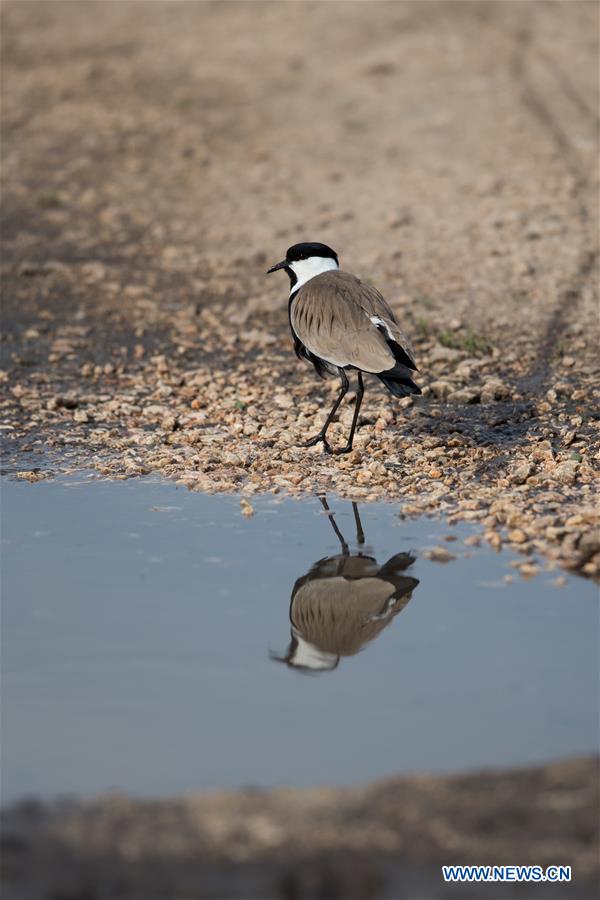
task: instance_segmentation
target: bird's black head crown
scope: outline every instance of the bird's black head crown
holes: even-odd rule
[[[303,242],[294,245],[287,250],[286,258],[268,269],[267,274],[284,269],[289,276],[291,287],[301,286],[309,279],[322,272],[340,267],[336,252],[325,244],[317,242]],[[312,259],[315,262],[307,262]]]
[[[321,257],[334,259],[339,265],[337,253],[331,247],[319,242],[301,242],[290,247],[286,253],[286,260],[292,262],[307,259],[311,257]]]

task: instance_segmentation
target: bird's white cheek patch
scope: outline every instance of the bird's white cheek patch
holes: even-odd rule
[[[331,669],[335,667],[338,658],[336,654],[320,650],[315,646],[304,640],[294,628],[294,636],[298,642],[292,662],[296,665],[316,670],[323,669]]]
[[[314,277],[324,272],[339,269],[338,265],[334,259],[325,257],[311,257],[304,260],[299,260],[292,263],[291,267],[296,275],[297,281],[289,293],[295,292],[307,282]]]

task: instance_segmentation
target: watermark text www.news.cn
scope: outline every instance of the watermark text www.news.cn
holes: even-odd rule
[[[445,882],[571,882],[571,867],[551,865],[545,868],[537,865],[524,866],[520,865],[491,866],[486,865],[448,865],[442,867],[442,874]]]

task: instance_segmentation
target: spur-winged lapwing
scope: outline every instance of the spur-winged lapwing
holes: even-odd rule
[[[417,579],[403,574],[416,559],[409,553],[396,554],[381,567],[373,557],[363,552],[364,538],[357,506],[353,503],[359,551],[352,554],[334,519],[325,499],[320,498],[341,545],[341,554],[324,558],[315,563],[305,575],[297,579],[293,588],[290,605],[291,642],[283,658],[272,654],[272,658],[304,672],[328,671],[337,667],[340,657],[355,655],[379,634],[407,604],[419,583]]]
[[[270,268],[267,274],[284,268],[290,278],[289,319],[297,356],[311,362],[319,375],[338,374],[341,380],[341,390],[321,430],[304,446],[311,446],[322,441],[327,452],[344,453],[351,451],[364,390],[362,372],[377,375],[391,393],[398,397],[422,393],[412,379],[412,374],[416,369],[413,353],[388,304],[378,291],[355,276],[339,270],[338,257],[334,250],[322,243],[306,242],[289,247],[285,259]],[[327,430],[349,387],[346,371],[354,369],[358,371],[358,383],[354,413],[348,443],[333,452],[326,438]]]

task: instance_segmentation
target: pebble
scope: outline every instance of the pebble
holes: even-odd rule
[[[511,396],[511,392],[507,385],[497,379],[493,379],[484,383],[484,384],[481,390],[481,402],[485,404],[497,401],[509,400]]]
[[[447,398],[453,390],[453,387],[451,383],[446,381],[433,381],[429,386],[432,393],[437,397],[441,399]]]
[[[443,563],[447,563],[456,559],[456,556],[450,552],[443,546],[438,546],[433,548],[424,550],[421,555],[425,558],[435,562]]]
[[[535,467],[531,462],[524,462],[519,464],[509,472],[509,482],[516,485],[524,484],[534,471]]]
[[[457,404],[473,404],[479,402],[481,398],[480,391],[470,388],[466,388],[451,392],[448,397],[449,402]]]
[[[499,552],[502,548],[502,539],[499,533],[495,531],[486,531],[484,534],[485,539],[496,552]]]
[[[527,580],[534,577],[538,575],[540,571],[539,566],[533,563],[524,563],[520,565],[519,564],[518,569],[522,577]]]
[[[240,505],[241,513],[243,516],[248,518],[253,516],[255,511],[252,505],[243,497],[240,501]]]
[[[554,477],[559,481],[566,484],[573,484],[576,478],[579,466],[579,462],[575,460],[567,460],[557,465],[554,471]]]

